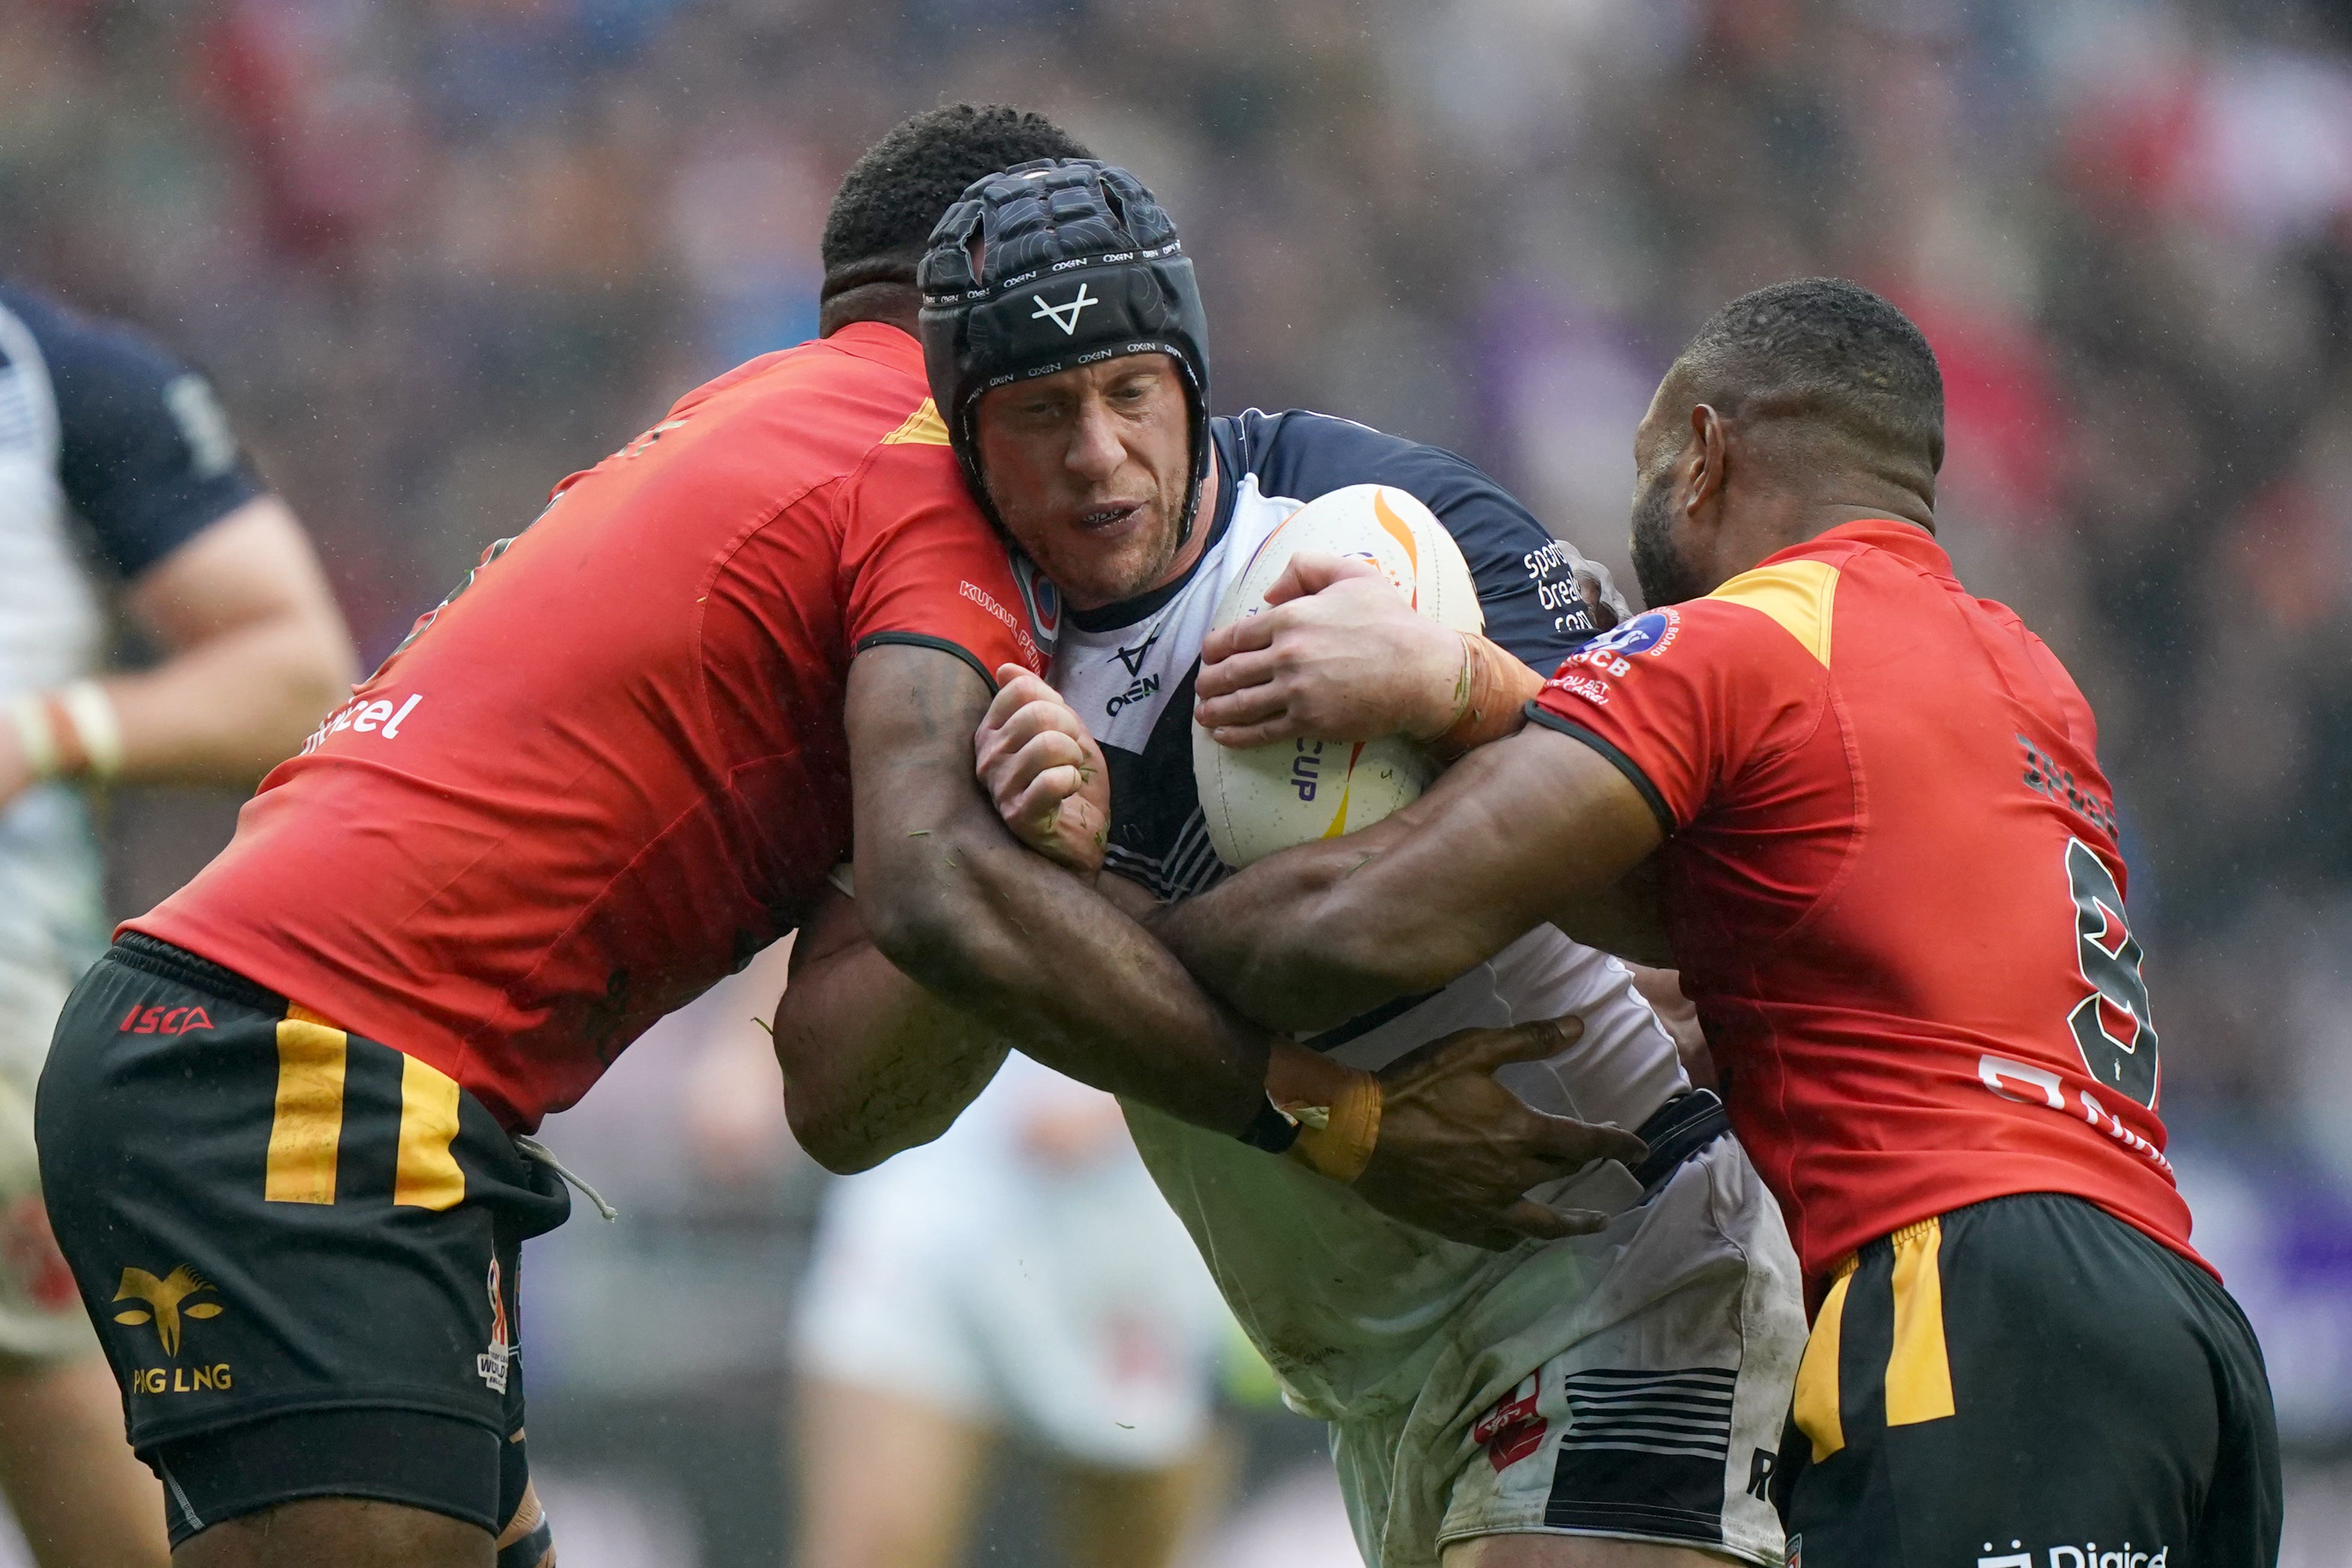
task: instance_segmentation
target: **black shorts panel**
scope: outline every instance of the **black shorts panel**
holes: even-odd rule
[[[519,1447],[471,1423],[408,1410],[352,1407],[282,1415],[162,1445],[146,1456],[164,1486],[167,1517],[173,1546],[206,1527],[292,1500],[331,1496],[386,1500],[455,1517],[496,1535],[512,1512],[511,1504],[501,1512],[502,1459],[512,1446],[517,1467],[522,1462]]]
[[[152,1464],[161,1451],[184,1487],[211,1488],[210,1507],[251,1491],[266,1470],[243,1458],[302,1429],[293,1416],[380,1415],[383,1432],[351,1444],[380,1451],[421,1416],[420,1432],[477,1431],[467,1448],[499,1458],[465,1490],[418,1505],[481,1522],[497,1512],[504,1441],[523,1424],[516,1305],[520,1242],[562,1223],[570,1203],[558,1176],[521,1153],[485,1108],[440,1073],[380,1043],[344,1034],[159,942],[128,937],[82,981],[64,1011],[37,1097],[37,1127],[50,1219],[123,1392],[131,1442]],[[348,1455],[278,1467],[292,1486],[332,1478]],[[436,1473],[436,1460],[415,1457],[402,1485]],[[201,1440],[228,1433],[217,1457]]]
[[[1992,1563],[2006,1568],[2074,1568],[2117,1552],[2135,1568],[2272,1568],[2279,1547],[2282,1500],[2275,1423],[2260,1348],[2234,1301],[2206,1271],[2080,1198],[2035,1193],[1974,1205],[1867,1246],[1820,1313],[1772,1487],[1790,1536],[1791,1568],[1878,1568],[1889,1563]]]

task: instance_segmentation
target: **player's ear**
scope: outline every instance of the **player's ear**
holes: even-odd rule
[[[1699,402],[1690,410],[1691,435],[1679,461],[1683,468],[1681,506],[1686,517],[1694,521],[1718,503],[1727,480],[1728,436],[1726,419],[1710,405]]]

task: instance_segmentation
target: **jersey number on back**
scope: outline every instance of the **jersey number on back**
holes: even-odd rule
[[[2123,896],[2106,866],[2088,846],[2070,837],[2065,863],[2075,912],[2079,969],[2092,991],[2071,1012],[2068,1022],[2088,1072],[2102,1086],[2114,1089],[2144,1106],[2154,1107],[2158,1084],[2158,1039],[2142,969],[2143,951],[2126,925]]]

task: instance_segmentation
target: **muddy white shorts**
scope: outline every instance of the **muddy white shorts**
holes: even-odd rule
[[[1512,1271],[1462,1321],[1413,1404],[1389,1417],[1334,1423],[1333,1451],[1362,1555],[1379,1568],[1433,1568],[1444,1543],[1484,1534],[1532,1532],[1589,1535],[1697,1547],[1767,1566],[1782,1561],[1782,1533],[1768,1491],[1805,1336],[1796,1265],[1778,1209],[1737,1141],[1727,1134],[1685,1162],[1649,1200],[1619,1215],[1605,1231],[1542,1249],[1543,1265]],[[1532,1314],[1510,1295],[1549,1289],[1557,1309]],[[1480,1331],[1483,1321],[1529,1325],[1504,1338]],[[1561,1269],[1580,1260],[1587,1289],[1576,1290]]]

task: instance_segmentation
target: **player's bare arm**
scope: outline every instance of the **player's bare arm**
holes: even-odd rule
[[[820,1163],[839,1174],[860,1171],[940,1135],[990,1080],[1009,1048],[1004,1037],[908,978],[871,943],[855,899],[829,889],[797,932],[789,984],[773,1022],[774,1048],[784,1077],[786,1111],[796,1141]]]
[[[1297,738],[1353,742],[1402,734],[1454,756],[1517,730],[1522,704],[1540,689],[1544,676],[1486,637],[1458,632],[1414,611],[1369,562],[1301,551],[1264,596],[1271,608],[1211,632],[1204,641],[1194,718],[1223,745],[1244,749]]]
[[[1253,1017],[1282,1029],[1326,1028],[1398,995],[1432,988],[1496,953],[1528,929],[1558,919],[1576,936],[1594,900],[1654,850],[1663,837],[1654,814],[1622,773],[1589,747],[1547,730],[1532,729],[1470,753],[1419,799],[1370,829],[1276,853],[1192,900],[1161,910],[1151,929],[1209,988]]]
[[[1168,952],[1084,883],[1016,842],[974,783],[974,735],[992,697],[975,673],[954,656],[924,647],[886,644],[859,655],[851,667],[846,717],[855,781],[856,859],[860,912],[878,949],[916,981],[992,1027],[1018,1037],[1035,1058],[1080,1080],[1145,1101],[1198,1125],[1238,1133],[1263,1104],[1268,1038],[1210,1001]]]
[[[309,540],[288,505],[276,496],[261,496],[203,531],[142,576],[127,595],[132,614],[157,635],[173,657],[153,670],[109,683],[122,724],[125,774],[154,782],[247,784],[295,751],[320,717],[345,695],[356,672],[349,636]]]
[[[1370,562],[1301,550],[1264,596],[1270,608],[1210,632],[1203,642],[1194,718],[1221,743],[1237,749],[1298,738],[1335,741],[1371,740],[1397,734],[1432,740],[1451,724],[1464,658],[1464,635],[1414,611]]]
[[[47,732],[47,765],[27,753],[24,722],[0,723],[0,803],[47,773],[131,782],[247,785],[296,749],[321,715],[344,695],[354,672],[350,637],[307,537],[282,499],[263,494],[209,525],[133,580],[125,595],[129,609],[170,654],[153,669],[109,677],[96,687],[102,711],[93,719],[83,698],[54,703],[37,716]]]
[[[1454,740],[1440,752],[1463,752],[1517,732],[1525,726],[1524,702],[1540,689],[1544,676],[1486,638],[1469,638],[1416,612],[1364,561],[1301,552],[1265,596],[1273,608],[1208,634],[1197,689],[1196,719],[1224,745],[1242,748],[1296,739],[1353,741],[1399,734],[1425,741]],[[1573,939],[1645,967],[1671,965],[1657,910],[1654,868],[1646,865],[1554,910],[1550,919]],[[1670,977],[1656,982],[1663,994],[1680,995]]]
[[[1376,1208],[1425,1228],[1481,1246],[1507,1247],[1528,1237],[1557,1237],[1601,1228],[1603,1215],[1557,1211],[1517,1196],[1552,1173],[1566,1173],[1598,1157],[1639,1162],[1641,1141],[1614,1128],[1590,1125],[1537,1111],[1493,1080],[1493,1070],[1514,1061],[1543,1059],[1573,1042],[1583,1026],[1568,1017],[1505,1029],[1460,1031],[1393,1062],[1377,1075],[1379,1114],[1370,1156],[1350,1184]],[[1108,795],[1094,795],[1092,779],[1061,756],[1100,753],[1082,718],[1045,681],[1011,666],[976,741],[982,782],[1015,835],[1044,854],[1062,851],[1054,809],[1089,789],[1088,809],[1108,810]],[[1355,1071],[1286,1039],[1272,1047],[1265,1089],[1278,1105],[1331,1105],[1344,1097]],[[1116,875],[1099,880],[1106,898],[1150,926],[1164,911],[1148,890]],[[1384,581],[1377,591],[1394,598]]]
[[[993,821],[975,834],[946,791],[901,781],[887,787],[907,808],[885,831],[920,847],[899,858],[919,875],[932,866],[926,854],[954,855],[961,878],[973,858],[1011,855],[1026,866],[997,868],[1060,883],[1075,897],[1043,900],[1065,924],[1042,916],[1028,930],[1057,933],[1034,942],[1021,927],[1001,928],[983,939],[1013,950],[1018,963],[993,970],[1003,994],[992,1028],[985,1001],[965,1016],[899,973],[864,931],[881,900],[872,816],[860,795],[858,910],[830,900],[811,921],[774,1027],[793,1125],[813,1154],[835,1170],[861,1169],[941,1131],[1002,1061],[1003,1035],[1016,1032],[1040,1061],[1120,1093],[1137,1073],[1099,1064],[1114,1037],[1108,1023],[1084,1023],[1087,1009],[1125,1008],[1140,974],[1164,984],[1196,1001],[1202,1014],[1213,1012],[1170,957],[1117,910],[1150,908],[1150,895],[1115,878],[1105,900],[1011,842]],[[1536,1113],[1491,1079],[1495,1067],[1557,1053],[1580,1027],[1573,1019],[1504,1030],[1464,1032],[1394,1065],[1381,1076],[1381,1134],[1355,1185],[1376,1207],[1456,1239],[1496,1247],[1594,1228],[1603,1216],[1550,1210],[1520,1197],[1528,1189],[1601,1158],[1639,1160],[1643,1148],[1631,1134]],[[1276,1042],[1264,1088],[1285,1103],[1331,1103],[1344,1092],[1349,1070],[1287,1042]],[[1055,749],[997,744],[992,791],[1019,803],[1077,783],[1076,770],[1049,761]],[[861,750],[860,675],[869,660],[936,658],[939,669],[886,673],[885,683],[924,675],[969,680],[961,664],[921,649],[875,648],[854,665],[850,706],[853,753]],[[1030,1032],[1040,1006],[1074,1016],[1091,1054],[1052,1053]],[[1076,981],[1083,950],[1076,930],[1112,965],[1146,958],[1100,987]],[[1005,720],[1051,698],[1051,688],[1030,676],[1006,704]],[[967,893],[976,910],[1001,908],[999,884],[982,872]],[[1083,724],[1036,712],[1030,733],[1084,736]],[[1128,1026],[1139,1055],[1169,1038]],[[986,996],[988,983],[952,969],[966,995]],[[911,687],[886,684],[867,688],[906,691],[908,711],[928,710]],[[1039,842],[1054,842],[1045,816],[1030,815]],[[888,768],[919,776],[929,765],[917,757]],[[989,944],[960,962],[986,966],[997,947]],[[966,745],[956,758],[969,782],[974,752]],[[1024,766],[1030,770],[1021,788],[1005,788]],[[919,943],[942,942],[932,925]],[[976,933],[987,915],[969,915]]]

